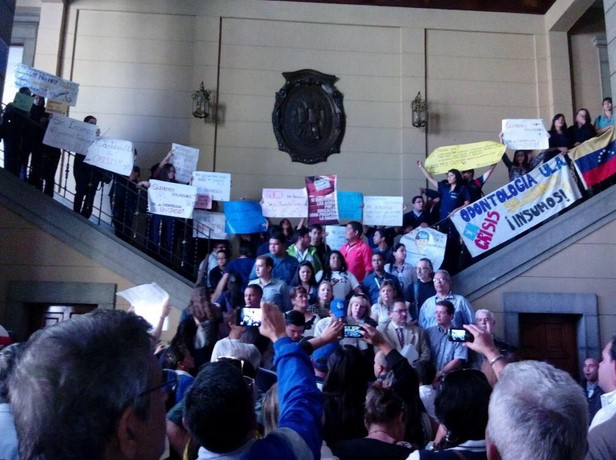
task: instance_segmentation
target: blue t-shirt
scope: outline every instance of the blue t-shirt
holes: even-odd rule
[[[458,186],[453,190],[450,189],[450,185],[445,182],[438,182],[438,190],[441,196],[440,209],[440,220],[446,219],[451,212],[457,208],[463,205],[465,201],[470,201],[470,196],[466,187],[462,185]]]

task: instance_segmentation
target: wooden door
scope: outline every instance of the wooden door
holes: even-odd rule
[[[567,371],[576,381],[579,379],[577,349],[577,325],[581,316],[569,314],[519,314],[520,347],[519,352],[521,359],[528,359],[548,362],[558,368]]]
[[[71,318],[72,316],[87,313],[97,308],[97,305],[80,304],[68,305],[34,304],[27,305],[29,320],[28,337],[37,330]]]

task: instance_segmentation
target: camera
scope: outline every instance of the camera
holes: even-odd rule
[[[262,312],[261,308],[245,307],[238,310],[236,324],[240,326],[253,327],[260,327],[262,320]]]
[[[474,336],[470,332],[463,328],[450,328],[448,334],[449,341],[456,342],[474,342]]]
[[[344,338],[362,338],[362,337],[361,331],[365,330],[360,326],[356,325],[355,325],[345,325],[344,328]]]

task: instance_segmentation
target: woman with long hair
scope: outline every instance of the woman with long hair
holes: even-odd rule
[[[569,127],[569,133],[572,144],[571,146],[575,147],[584,142],[590,139],[596,135],[595,129],[592,123],[591,115],[587,109],[582,108],[577,111],[574,124]]]
[[[415,267],[408,263],[406,263],[406,257],[407,253],[405,245],[401,243],[398,243],[393,246],[392,256],[393,254],[394,261],[385,265],[385,272],[389,273],[397,277],[403,292],[406,292],[406,290],[417,278]]]
[[[324,269],[317,274],[317,280],[322,281],[329,281],[333,289],[334,298],[340,298],[345,299],[352,293],[362,293],[359,282],[353,273],[349,271],[344,257],[340,251],[332,250],[324,265]]]
[[[323,383],[324,415],[323,436],[329,447],[342,440],[361,438],[367,435],[367,431],[363,423],[363,405],[365,400],[367,388],[367,380],[363,371],[362,354],[357,348],[346,345],[336,349],[328,359],[328,373]]]
[[[381,283],[378,302],[371,306],[371,310],[370,317],[380,325],[385,325],[390,321],[389,312],[390,308],[392,307],[395,300],[396,292],[396,287],[393,280],[386,280]]]
[[[548,132],[550,136],[549,139],[549,149],[558,149],[562,153],[566,153],[571,145],[572,144],[564,115],[562,113],[558,113],[553,117],[551,127]]]
[[[318,285],[316,280],[314,267],[311,262],[306,260],[301,262],[298,266],[290,287],[301,286],[305,289],[308,294],[309,305],[314,304],[318,298]]]
[[[529,151],[525,150],[515,150],[513,161],[509,159],[509,158],[506,152],[503,155],[502,160],[506,166],[508,170],[509,180],[512,181],[526,174],[530,171],[530,167],[528,157]]]

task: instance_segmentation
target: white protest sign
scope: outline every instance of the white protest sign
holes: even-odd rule
[[[338,250],[347,242],[345,235],[346,230],[346,226],[330,225],[325,226],[325,240],[327,245],[329,245],[332,250]]]
[[[267,217],[306,218],[308,214],[308,209],[307,192],[305,188],[299,189],[273,189],[267,188],[262,190],[262,199],[261,204],[263,216]]]
[[[225,227],[226,219],[224,213],[218,213],[199,210],[195,210],[193,214],[193,238],[201,238],[222,240],[227,239],[228,235],[225,231]]]
[[[227,173],[208,172],[200,171],[194,171],[193,176],[192,185],[197,187],[198,191],[198,194],[206,194],[210,195],[212,200],[223,201],[230,201],[231,178],[231,174]]]
[[[445,248],[447,240],[447,235],[431,228],[418,227],[401,238],[400,243],[405,245],[407,253],[406,262],[416,267],[420,258],[428,258],[432,263],[435,270],[441,267],[444,259]]]
[[[127,176],[132,172],[134,161],[134,151],[132,142],[125,140],[101,137],[95,139],[88,149],[84,162],[91,165],[122,175]]]
[[[533,227],[571,205],[581,197],[578,187],[570,174],[570,169],[561,153],[551,160],[469,205],[463,208],[451,217],[470,253],[473,257],[491,249]]]
[[[391,196],[364,196],[363,221],[364,225],[401,226],[403,221],[403,197]]]
[[[30,67],[24,64],[18,64],[15,69],[15,85],[17,88],[24,87],[29,87],[32,93],[50,99],[65,102],[72,106],[76,105],[79,88],[79,84]]]
[[[183,218],[191,218],[196,200],[197,190],[195,186],[149,179],[150,186],[148,189],[148,212],[155,214]]]
[[[97,126],[92,124],[76,120],[57,114],[53,114],[50,118],[43,140],[43,144],[73,152],[81,153],[85,153],[96,138]]]
[[[508,149],[516,150],[530,150],[545,149],[549,148],[549,136],[541,119],[504,119],[502,122],[503,139]]]
[[[135,314],[142,316],[154,328],[158,323],[159,319],[162,315],[164,305],[169,301],[169,294],[158,285],[154,283],[136,286],[116,293],[116,295],[126,299],[134,309]],[[168,318],[165,318],[162,330],[168,330]]]
[[[199,149],[174,143],[172,145],[173,156],[171,162],[176,170],[175,177],[178,182],[189,183],[191,177],[197,166],[199,155]]]

